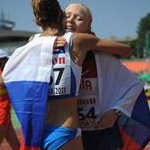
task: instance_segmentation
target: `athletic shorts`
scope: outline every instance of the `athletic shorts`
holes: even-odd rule
[[[58,127],[50,126],[46,126],[44,132],[44,139],[43,143],[42,150],[58,150],[72,139],[75,138],[75,137],[77,133],[77,129],[72,129],[65,127]]]
[[[1,96],[0,99],[0,126],[3,125],[7,126],[11,121],[11,117],[9,116],[11,116],[10,111],[11,107],[10,102],[8,98],[8,96]]]
[[[123,141],[122,143],[121,137],[118,126],[117,121],[114,126],[110,128],[102,130],[88,131],[82,131],[82,135],[83,141],[84,150],[117,150],[117,149],[122,147],[123,145]]]

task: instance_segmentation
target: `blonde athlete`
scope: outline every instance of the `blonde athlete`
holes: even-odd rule
[[[54,36],[64,36],[67,42],[66,46],[61,49],[54,49],[53,54],[53,65],[52,88],[50,92],[49,103],[50,106],[47,112],[47,116],[45,130],[43,145],[43,149],[54,150],[59,149],[76,136],[78,126],[77,103],[78,90],[80,82],[81,74],[81,66],[85,56],[88,51],[92,49],[96,49],[102,52],[108,52],[112,51],[112,47],[108,45],[107,46],[99,39],[92,35],[86,34],[79,34],[66,33],[62,31],[62,21],[63,13],[59,5],[58,1],[54,0],[32,0],[32,5],[35,17],[35,21],[38,25],[42,27],[43,31],[40,35],[35,36],[34,40],[40,41],[39,39],[44,37],[46,38],[50,38]],[[132,49],[129,47],[121,44],[117,46],[120,47],[124,50],[130,51]],[[120,51],[121,50],[115,50]]]
[[[123,145],[120,139],[120,134],[117,125],[116,121],[121,112],[122,112],[128,115],[131,113],[131,109],[129,106],[130,104],[132,108],[134,102],[141,92],[143,86],[130,71],[125,68],[114,56],[107,54],[101,53],[89,52],[87,55],[83,64],[82,78],[80,88],[80,95],[78,103],[79,126],[80,126],[82,130],[83,142],[85,150],[115,150]],[[65,11],[66,15],[66,24],[65,26],[68,31],[84,33],[91,33],[91,28],[92,16],[90,10],[84,5],[79,3],[69,4]],[[67,150],[71,149],[73,150],[82,149],[82,147],[78,147],[77,144],[80,137],[76,137],[76,140],[72,140],[72,146],[68,145],[63,149]],[[128,55],[120,49],[120,53],[115,54],[120,57]],[[118,96],[124,95],[121,100],[119,106],[118,100]],[[109,41],[100,40],[110,45],[114,42]],[[123,105],[128,104],[127,110]],[[125,89],[130,89],[127,94]],[[130,98],[126,99],[130,94]],[[57,42],[60,44],[61,40]],[[130,80],[130,83],[126,82]],[[136,84],[136,86],[132,85]],[[132,95],[131,97],[130,92]]]

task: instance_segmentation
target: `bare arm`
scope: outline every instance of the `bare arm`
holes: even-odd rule
[[[108,40],[101,39],[101,46],[105,49],[101,50],[105,53],[109,53],[115,55],[116,55],[116,56],[121,58],[122,57],[128,57],[132,55],[133,51],[134,50],[130,47],[128,45],[117,42],[116,41]],[[95,36],[95,33],[93,32],[88,33],[91,34]]]
[[[96,128],[101,130],[102,129],[110,128],[113,127],[115,123],[119,116],[120,118],[120,115],[116,114],[117,113],[113,110],[109,110],[111,111],[106,112],[101,118],[98,123],[97,122]]]
[[[119,43],[111,41],[102,40],[98,38],[93,35],[82,33],[76,33],[74,34],[73,43],[72,52],[71,54],[72,58],[76,64],[77,63],[78,65],[82,65],[82,63],[84,59],[87,52],[91,50],[94,50],[98,52],[103,52],[112,54],[117,55],[120,57],[123,57],[128,56],[132,53],[132,49],[124,44]]]
[[[125,44],[120,43],[115,41],[105,40],[101,39],[100,43],[101,45],[101,52],[113,54],[111,55],[115,55],[120,58],[123,57],[127,57],[131,56],[133,51],[131,47],[130,47]],[[66,43],[64,38],[60,37],[58,37],[55,42],[55,47],[58,47],[65,46]]]
[[[76,64],[77,63],[78,65],[82,65],[82,63],[85,57],[87,52],[91,50],[95,49],[100,52],[101,52],[101,49],[100,44],[99,46],[101,40],[90,34],[80,33],[75,33],[73,38],[73,42],[71,54],[72,58]]]
[[[101,40],[94,36],[94,35],[83,33],[77,33],[74,35],[73,42],[73,50],[71,54],[72,58],[78,65],[82,65],[82,63],[87,52],[87,51],[95,49],[96,50],[100,52],[112,54],[117,56],[118,57],[127,57],[131,56],[132,52],[132,49],[128,46],[124,44],[113,41],[105,40]],[[67,43],[65,41],[62,37],[58,37],[55,42],[55,47],[58,47],[63,46]]]
[[[93,49],[100,52],[107,53],[111,54],[116,55],[119,57],[127,57],[131,56],[133,51],[132,48],[124,44],[113,41],[100,39],[92,35],[92,36],[87,34],[81,35],[78,36],[84,39],[82,40],[84,41],[79,41],[83,43],[80,45],[83,45],[85,44],[87,46],[83,46],[88,50],[89,50],[89,48],[93,50]]]
[[[113,41],[105,40],[101,40],[100,44],[101,48],[101,52],[113,54],[118,56],[119,57],[127,57],[131,56],[133,52],[132,48],[124,44]]]

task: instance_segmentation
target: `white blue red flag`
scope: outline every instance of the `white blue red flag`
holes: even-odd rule
[[[53,45],[56,37],[41,37],[40,39],[36,38],[31,41],[24,46],[17,49],[12,56],[11,56],[4,69],[3,76],[4,81],[10,97],[13,106],[19,120],[21,124],[23,134],[24,142],[22,146],[21,150],[30,149],[35,150],[39,150],[41,145],[43,129],[44,129],[44,123],[46,107],[48,94],[50,86],[49,81],[50,83],[50,79],[52,66]]]
[[[118,149],[120,150],[143,150],[145,147],[150,141],[150,112],[147,99],[145,94],[144,90],[143,90],[135,104],[132,114],[130,118],[124,115],[119,119],[119,126],[123,143],[123,148]]]

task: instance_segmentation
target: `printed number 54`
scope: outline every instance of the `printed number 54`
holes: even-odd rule
[[[96,118],[94,106],[93,108],[92,106],[86,114],[83,114],[83,108],[78,108],[79,121],[85,120],[87,118],[88,119],[92,118],[90,119],[95,119]]]

